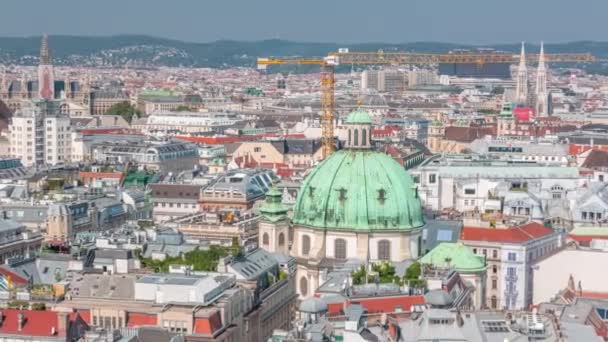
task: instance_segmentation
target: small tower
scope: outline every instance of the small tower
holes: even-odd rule
[[[59,204],[53,204],[49,207],[46,222],[46,240],[54,240],[67,241],[71,238],[72,232],[72,217],[69,210],[65,204],[57,203]]]
[[[289,210],[282,202],[282,192],[273,186],[266,194],[266,202],[260,207],[261,219],[259,222],[259,247],[271,252],[280,252],[285,254],[289,254],[289,218],[287,214]]]
[[[501,111],[497,119],[497,136],[513,135],[516,128],[516,123],[515,118],[513,114],[513,107],[512,103],[506,102],[508,103],[504,103]]]
[[[547,70],[545,65],[545,61],[544,52],[543,42],[541,42],[540,50],[539,61],[537,72],[536,89],[536,106],[535,104],[536,115],[539,117],[544,117],[549,115],[549,111],[548,100],[549,98],[547,90]]]
[[[360,110],[350,113],[345,122],[347,130],[347,138],[345,148],[350,149],[372,149],[372,120],[370,116],[367,112]]]
[[[5,93],[8,93],[7,89],[6,80],[6,70],[4,66],[0,66],[0,99],[2,99],[6,97]]]
[[[527,103],[528,97],[528,76],[526,62],[524,42],[522,42],[520,57],[520,61],[517,72],[516,79],[516,93],[515,100],[517,104],[524,105]]]
[[[431,152],[436,153],[441,153],[441,143],[445,135],[445,128],[441,121],[437,120],[433,120],[430,124],[428,128],[428,135],[427,146]]]
[[[24,73],[23,72],[21,76],[20,89],[20,95],[23,100],[24,98],[24,100],[29,98],[29,93],[27,75]]]

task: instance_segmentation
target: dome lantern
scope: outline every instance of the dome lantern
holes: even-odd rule
[[[359,109],[349,114],[345,122],[347,129],[348,135],[345,147],[348,149],[371,149],[372,145],[371,139],[372,129],[372,120],[368,113],[360,109]]]

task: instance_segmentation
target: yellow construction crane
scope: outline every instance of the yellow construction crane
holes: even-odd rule
[[[290,64],[297,65],[318,65],[322,68],[321,77],[321,106],[322,148],[324,158],[333,153],[334,147],[334,134],[333,130],[334,112],[334,88],[335,84],[334,71],[335,67],[341,64],[376,65],[436,65],[445,63],[450,64],[473,64],[482,65],[490,63],[501,63],[514,64],[519,63],[520,54],[490,53],[449,53],[445,54],[398,52],[386,52],[382,51],[372,52],[351,52],[346,49],[341,49],[337,52],[333,52],[322,58],[257,58],[258,69],[265,69],[269,66]],[[545,62],[592,62],[596,60],[590,53],[569,53],[565,54],[544,54]],[[539,54],[528,54],[525,59],[530,62],[536,62],[539,58]]]

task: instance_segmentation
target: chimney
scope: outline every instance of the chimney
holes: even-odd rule
[[[70,322],[70,318],[68,313],[66,312],[59,312],[57,313],[58,317],[58,325],[56,330],[56,334],[60,336],[67,336],[67,331],[69,327]]]
[[[23,313],[21,312],[19,312],[18,315],[18,331],[22,331],[23,327],[25,323],[25,318]]]

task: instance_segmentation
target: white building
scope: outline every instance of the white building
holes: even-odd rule
[[[204,112],[175,112],[162,111],[155,112],[148,116],[137,120],[132,125],[133,128],[139,129],[145,132],[163,132],[198,133],[209,132],[222,133],[226,128],[234,126],[237,120],[225,114]]]
[[[68,105],[62,101],[38,100],[24,102],[21,109],[13,115],[9,128],[10,152],[13,157],[20,158],[24,166],[45,165],[55,165],[70,162],[71,150],[71,130]]]
[[[532,263],[554,253],[563,247],[563,235],[538,223],[532,222],[522,226],[504,229],[496,229],[464,227],[461,233],[460,241],[472,248],[475,253],[486,257],[488,268],[487,272],[486,303],[493,309],[526,309],[532,302],[533,277],[532,272]]]
[[[537,261],[532,266],[534,282],[532,304],[536,304],[549,301],[565,288],[571,275],[577,282],[580,281],[580,286],[583,292],[595,292],[606,293],[606,276],[604,270],[608,269],[608,252],[602,251],[580,250],[572,250],[568,249],[559,252]]]
[[[494,161],[480,158],[476,160],[467,155],[461,158],[449,158],[437,157],[426,161],[417,168],[410,171],[418,187],[418,191],[423,204],[427,208],[434,210],[441,210],[447,208],[454,208],[460,211],[467,211],[476,207],[482,212],[496,205],[495,201],[491,201],[490,191],[497,196],[506,196],[505,192],[514,191],[527,191],[534,189],[533,193],[546,199],[553,199],[554,194],[566,197],[568,193],[581,185],[578,167],[541,166],[535,163],[510,163],[506,161]]]

